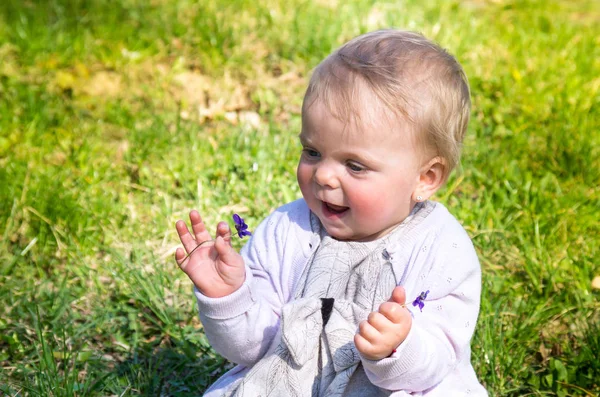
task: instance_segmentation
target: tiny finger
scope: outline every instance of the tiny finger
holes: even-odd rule
[[[394,302],[385,302],[380,305],[379,309],[379,313],[380,313],[384,316],[390,321],[394,323],[398,323],[402,321],[403,317],[403,311],[407,310],[404,306]]]
[[[383,331],[384,329],[390,325],[390,321],[382,314],[378,312],[373,312],[369,314],[368,319],[368,323],[370,324],[379,332]]]
[[[354,337],[354,342],[356,347],[361,353],[365,353],[368,347],[372,346],[371,345],[360,333],[356,333]]]
[[[180,240],[184,247],[187,252],[191,252],[197,245],[196,241],[190,233],[186,224],[182,220],[176,221],[176,229],[179,236]]]
[[[175,258],[176,262],[180,267],[183,265],[183,261],[186,255],[184,250],[181,248],[177,248],[175,254]]]
[[[360,334],[354,334],[354,343],[357,349],[362,355],[368,359],[372,359],[373,360],[378,358],[375,355],[376,349],[370,341],[366,339]]]
[[[379,331],[371,324],[367,321],[362,321],[359,325],[359,333],[363,338],[371,343],[375,342],[381,335]]]
[[[189,215],[192,228],[196,241],[200,242],[212,239],[200,215],[197,210],[192,210]]]

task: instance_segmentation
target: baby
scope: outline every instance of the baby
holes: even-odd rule
[[[204,394],[211,396],[487,396],[470,363],[470,343],[478,316],[481,285],[480,266],[471,241],[462,227],[443,205],[428,199],[442,186],[458,161],[470,111],[469,87],[462,68],[450,54],[417,33],[385,29],[359,36],[332,53],[314,71],[303,102],[300,141],[303,147],[297,169],[297,179],[303,198],[280,207],[260,224],[239,254],[230,246],[231,231],[225,222],[218,223],[214,242],[196,210],[190,213],[192,234],[182,220],[175,225],[184,248],[176,250],[176,262],[194,283],[201,319],[207,338],[216,351],[238,365],[222,377]]]

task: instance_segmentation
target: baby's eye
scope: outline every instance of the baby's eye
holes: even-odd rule
[[[320,153],[318,151],[308,148],[304,148],[303,151],[303,153],[306,157],[311,158],[318,158],[320,157]]]
[[[365,170],[366,168],[359,164],[352,162],[348,162],[346,165],[350,171],[357,173]]]

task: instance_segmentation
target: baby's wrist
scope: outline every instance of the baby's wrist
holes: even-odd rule
[[[223,320],[233,318],[247,312],[255,302],[247,279],[246,282],[237,290],[225,296],[212,298],[205,295],[195,287],[195,295],[197,299],[199,310],[202,316],[217,320]]]
[[[245,276],[239,283],[231,284],[225,284],[227,283],[213,285],[209,288],[203,289],[195,284],[196,289],[203,295],[209,298],[217,299],[218,298],[222,298],[230,295],[234,293],[242,287],[245,281]]]

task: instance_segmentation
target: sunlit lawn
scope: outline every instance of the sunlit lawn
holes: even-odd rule
[[[482,310],[472,347],[475,369],[492,396],[597,396],[600,392],[600,286],[592,287],[592,280],[600,274],[600,4],[594,1],[338,1],[334,0],[202,1],[2,0],[0,12],[0,396],[198,395],[230,366],[208,346],[197,316],[190,283],[171,259],[178,244],[173,224],[195,207],[211,225],[236,211],[254,226],[273,209],[300,196],[294,177],[301,100],[311,69],[335,47],[364,31],[390,26],[420,31],[453,52],[464,66],[472,86],[473,114],[461,166],[438,197],[462,221],[477,247],[483,269]]]

